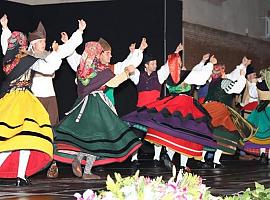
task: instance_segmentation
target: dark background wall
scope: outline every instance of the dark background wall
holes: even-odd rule
[[[163,64],[165,59],[163,55],[173,52],[178,43],[182,41],[182,1],[176,0],[115,0],[115,1],[72,3],[50,5],[30,6],[5,1],[1,1],[0,15],[7,14],[9,19],[9,26],[11,30],[19,30],[27,33],[34,30],[41,19],[47,31],[47,50],[54,39],[60,43],[60,32],[65,31],[70,34],[76,30],[78,25],[77,19],[84,19],[87,23],[87,27],[83,35],[84,41],[82,45],[77,49],[79,53],[82,53],[85,42],[91,40],[98,40],[101,36],[111,44],[113,57],[112,64],[125,59],[129,52],[128,48],[131,43],[136,42],[138,48],[142,37],[146,37],[149,45],[147,53],[151,52],[157,59],[159,65]],[[70,109],[76,98],[76,93],[75,74],[64,59],[61,67],[57,72],[54,82],[59,108],[60,118],[64,117],[64,113]],[[137,96],[135,87],[129,80],[118,87],[115,91],[116,103],[116,107],[120,116],[131,111],[135,108]],[[164,13],[166,13],[166,23],[164,19]],[[166,44],[164,49],[164,37]]]

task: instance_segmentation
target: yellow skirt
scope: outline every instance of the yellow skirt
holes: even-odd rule
[[[32,95],[31,91],[25,90],[14,90],[4,96],[0,101],[0,152],[8,151],[12,151],[24,149],[35,150],[43,152],[47,154],[52,158],[53,156],[53,134],[50,123],[48,113],[36,97]]]

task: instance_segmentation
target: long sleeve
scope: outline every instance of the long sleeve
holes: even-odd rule
[[[246,84],[246,79],[244,75],[242,75],[237,79],[239,80],[236,80],[231,88],[224,91],[228,94],[240,94],[244,88]]]
[[[139,82],[140,74],[140,71],[137,69],[136,68],[134,74],[130,75],[130,79],[136,86]]]
[[[240,70],[245,70],[246,72],[246,67],[243,65],[241,64],[237,66],[236,67],[231,73],[225,75],[226,78],[231,80],[234,81],[238,80],[240,76]]]
[[[113,88],[118,87],[120,84],[128,79],[128,76],[126,72],[122,72],[122,73],[117,75],[105,84],[107,86]]]
[[[249,88],[249,96],[253,99],[258,99],[258,94],[257,90],[256,83],[252,83],[248,82]]]
[[[168,62],[164,65],[157,71],[159,83],[162,84],[163,84],[163,83],[168,77],[170,73]]]
[[[68,63],[75,72],[77,71],[77,67],[79,66],[81,58],[81,54],[80,56],[75,50],[71,55],[67,57],[67,61]]]
[[[53,51],[52,53],[48,55],[45,59],[40,59],[35,62],[31,67],[32,70],[39,72],[43,74],[45,74],[49,75],[54,73],[60,66],[62,61],[60,57],[57,52]]]
[[[210,77],[212,73],[213,68],[213,64],[209,62],[205,66],[203,62],[201,62],[195,66],[189,74],[184,81],[185,83],[190,84],[198,85],[202,85],[206,84],[207,80],[209,80]]]
[[[114,74],[117,74],[115,75],[122,73],[127,66],[132,65],[136,68],[139,66],[142,61],[143,57],[143,52],[139,49],[135,49],[134,52],[130,53],[126,59],[122,62],[119,62],[114,65]]]
[[[59,46],[59,47],[58,51],[57,51],[59,55],[62,59],[72,54],[78,46],[82,43],[83,39],[82,36],[83,32],[79,30],[77,30],[77,31],[73,33],[69,40],[64,44]]]
[[[2,28],[1,40],[2,52],[5,56],[8,46],[8,40],[12,33],[11,32],[9,29],[10,28]]]

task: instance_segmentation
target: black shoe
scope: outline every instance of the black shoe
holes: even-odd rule
[[[99,172],[104,172],[105,170],[106,169],[102,166],[98,166],[94,168],[94,171]]]
[[[268,158],[265,153],[262,153],[260,157],[260,163],[263,164],[268,164]]]
[[[159,161],[155,159],[154,161],[153,159],[153,166],[154,168],[161,167],[160,161]]]
[[[164,165],[168,170],[172,170],[173,164],[170,158],[167,153],[166,154],[162,154],[160,157],[160,160],[163,161]]]
[[[135,160],[131,162],[131,165],[133,169],[137,169],[140,164],[139,164],[138,160]]]
[[[173,166],[173,164],[171,160],[167,159],[165,160],[164,161],[164,165],[168,170],[172,170]]]
[[[213,163],[209,162],[202,162],[204,163],[200,164],[200,167],[203,169],[212,169],[214,165]]]
[[[18,187],[23,186],[27,186],[31,185],[31,181],[27,178],[25,180],[21,178],[17,177],[16,182],[16,186]]]

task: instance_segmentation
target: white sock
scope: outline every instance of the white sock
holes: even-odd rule
[[[30,150],[20,150],[19,163],[18,169],[18,173],[17,177],[24,179],[25,179],[25,175],[28,162],[30,155]]]
[[[166,148],[167,152],[168,155],[171,161],[172,161],[173,157],[175,153],[176,152],[168,148]]]
[[[260,148],[260,156],[262,153],[266,153],[266,148]]]
[[[0,155],[0,168],[4,162],[11,153],[12,152],[1,152]]]
[[[160,158],[160,154],[162,149],[162,146],[155,146],[157,145],[154,146],[155,154],[153,159],[156,160],[158,160],[159,162]]]
[[[205,156],[207,152],[208,151],[203,150],[202,154],[202,158],[201,162],[205,162]]]
[[[220,164],[220,158],[222,154],[222,151],[218,149],[217,149],[214,155],[214,160],[212,161],[216,164]]]
[[[188,157],[184,155],[181,154],[181,159],[180,164],[181,166],[186,167],[188,159]]]
[[[131,161],[133,162],[134,160],[138,160],[138,156],[137,158],[138,154],[139,153],[135,153],[132,157]]]

